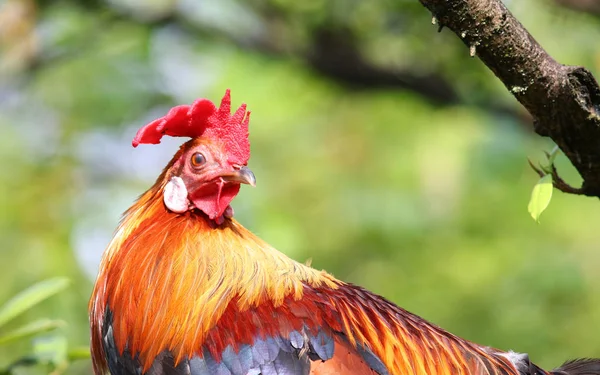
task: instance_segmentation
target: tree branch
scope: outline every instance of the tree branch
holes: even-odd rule
[[[439,24],[450,29],[459,36],[468,47],[471,53],[477,55],[494,73],[514,96],[533,116],[533,128],[539,135],[550,137],[570,160],[583,178],[582,188],[574,189],[571,193],[590,196],[600,197],[600,87],[590,72],[583,67],[565,66],[554,60],[535,40],[522,25],[508,10],[500,0],[420,0],[423,5],[430,10]],[[559,182],[555,177],[555,186]]]

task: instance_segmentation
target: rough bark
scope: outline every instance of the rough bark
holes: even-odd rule
[[[582,67],[562,65],[553,59],[535,40],[515,17],[509,11],[500,0],[420,0],[423,5],[428,8],[439,25],[448,28],[458,35],[468,47],[471,54],[479,57],[494,73],[514,96],[532,114],[534,130],[540,135],[550,137],[570,160],[583,179],[581,188],[571,188],[555,173],[555,187],[569,193],[600,197],[600,87],[590,72]]]

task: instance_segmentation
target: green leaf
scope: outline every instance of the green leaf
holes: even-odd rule
[[[539,219],[541,214],[548,206],[550,202],[552,197],[553,187],[552,175],[548,174],[542,177],[537,183],[534,187],[531,196],[528,206],[528,210],[530,214],[535,221],[539,223]]]
[[[54,335],[50,336],[40,337],[35,339],[33,345],[33,351],[36,358],[42,363],[49,363],[57,366],[66,362],[68,357],[67,350],[67,339],[62,335]]]
[[[69,284],[69,280],[65,278],[53,278],[38,283],[21,292],[0,307],[0,327],[40,302],[65,289]]]
[[[0,337],[0,345],[3,345],[12,341],[21,339],[32,336],[52,330],[66,325],[65,321],[58,320],[42,319],[27,324],[5,334]]]

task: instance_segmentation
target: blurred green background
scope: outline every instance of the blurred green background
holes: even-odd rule
[[[259,180],[256,189],[245,187],[233,204],[238,220],[289,256],[327,270],[342,279],[360,284],[458,335],[485,345],[529,353],[532,359],[548,369],[571,357],[600,356],[600,246],[599,241],[600,203],[593,199],[557,193],[538,225],[527,213],[527,202],[537,177],[527,164],[527,157],[538,162],[554,144],[531,133],[530,118],[500,83],[449,30],[438,34],[429,14],[416,0],[211,0],[115,0],[59,1],[5,0],[0,3],[0,304],[31,284],[50,277],[67,276],[72,282],[69,288],[10,323],[14,327],[40,317],[59,318],[69,323],[59,331],[73,348],[88,345],[87,303],[102,252],[122,213],[153,182],[183,139],[169,139],[157,146],[130,147],[136,129],[174,107],[204,96],[218,102],[228,87],[235,106],[245,101],[252,112],[250,165]],[[593,1],[561,0],[505,0],[506,5],[552,55],[565,64],[584,65],[600,77],[600,5]],[[30,340],[0,346],[0,369],[31,351]],[[567,160],[558,157],[559,171],[574,185],[580,181]],[[71,374],[90,374],[90,363],[78,360],[65,371]],[[18,369],[21,374],[44,373],[45,369]]]

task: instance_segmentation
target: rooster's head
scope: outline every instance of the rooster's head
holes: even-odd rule
[[[241,183],[255,186],[255,176],[246,166],[250,155],[248,136],[248,128],[250,113],[246,111],[246,107],[243,103],[232,116],[230,109],[231,103],[229,90],[227,90],[218,109],[211,100],[199,99],[191,105],[183,105],[172,108],[167,115],[156,120],[141,128],[137,133],[133,141],[133,147],[143,143],[150,144],[158,144],[164,135],[184,137],[191,137],[191,140],[183,144],[163,174],[163,197],[166,208],[175,213],[181,213],[191,210],[198,209],[217,222],[233,214],[229,204],[239,191]]]

